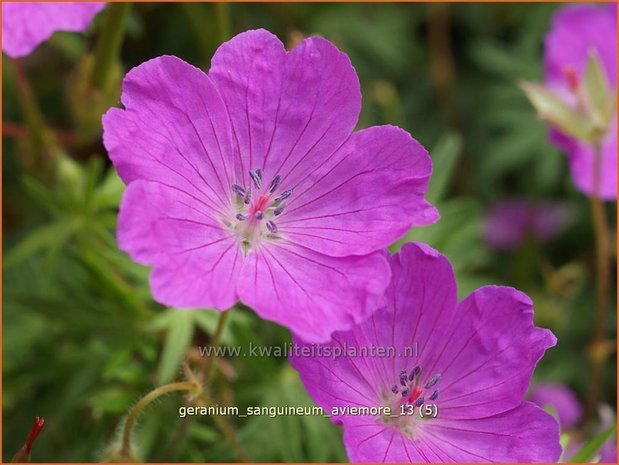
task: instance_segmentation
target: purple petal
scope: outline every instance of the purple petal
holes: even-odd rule
[[[328,163],[316,167],[307,173],[305,178],[295,190],[295,194],[278,224],[281,230],[291,241],[333,256],[368,253],[393,243],[413,226],[426,225],[438,220],[438,212],[424,198],[431,170],[431,162],[426,150],[406,132],[393,126],[381,126],[362,130],[354,134],[330,159]]]
[[[111,108],[103,117],[104,143],[117,170],[125,183],[138,179],[157,181],[183,190],[208,205],[211,211],[217,213],[231,206],[231,188],[239,179],[240,173],[234,174],[231,133],[225,106],[206,73],[175,57],[163,56],[149,61],[131,70],[123,81],[122,102],[126,109]]]
[[[616,10],[609,5],[571,5],[560,8],[553,18],[551,28],[545,39],[545,50],[544,63],[546,78],[551,82],[557,81],[566,82],[566,67],[572,68],[580,78],[583,75],[590,49],[595,49],[598,53],[611,84],[616,86],[617,47],[616,38]]]
[[[440,457],[441,461],[452,462],[556,462],[562,453],[559,441],[559,427],[556,420],[535,404],[523,401],[519,406],[499,415],[465,420],[445,420],[443,416],[439,421],[429,421],[424,426],[422,434],[423,442]]]
[[[237,301],[236,284],[241,265],[242,255],[235,237],[213,219],[204,205],[196,202],[190,195],[176,188],[169,187],[159,183],[138,180],[131,183],[127,188],[122,201],[118,222],[118,240],[120,248],[128,253],[137,262],[153,266],[154,270],[151,276],[151,286],[155,299],[163,304],[180,307],[212,307],[222,310],[228,309]]]
[[[2,2],[2,45],[4,53],[13,58],[21,57],[29,54],[39,45],[50,37],[57,31],[81,32],[88,28],[94,16],[104,8],[105,3],[96,2]]]
[[[244,263],[238,286],[238,293],[242,302],[253,308],[262,318],[282,324],[308,342],[323,342],[329,339],[333,331],[347,329],[366,318],[384,302],[384,292],[389,282],[390,274],[388,264],[382,253],[375,253],[360,257],[333,258],[301,247],[284,244],[271,243],[250,251]]]
[[[550,331],[535,327],[533,323],[533,308],[531,300],[524,294],[512,288],[493,286],[486,286],[477,290],[459,304],[451,330],[446,337],[438,358],[430,371],[442,372],[441,389],[441,419],[471,418],[499,414],[517,406],[521,401],[528,387],[534,368],[546,349],[555,345],[556,339]]]
[[[277,174],[282,177],[282,190],[296,185],[312,170],[324,163],[350,135],[357,121],[360,109],[361,97],[358,79],[348,57],[329,42],[320,38],[305,39],[288,53],[277,37],[265,30],[254,30],[239,34],[219,48],[213,58],[209,74],[226,102],[231,118],[243,173],[255,168],[262,168],[266,179],[273,179]]]

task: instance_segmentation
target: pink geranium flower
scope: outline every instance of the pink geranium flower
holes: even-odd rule
[[[276,321],[309,341],[326,341],[334,330],[347,328],[369,316],[382,302],[390,277],[389,265],[380,250],[403,235],[412,226],[433,223],[439,215],[424,198],[432,165],[426,150],[406,132],[393,126],[374,127],[353,133],[361,106],[360,84],[348,57],[323,38],[308,38],[287,53],[278,38],[264,30],[244,32],[218,48],[208,74],[175,57],[163,56],[147,62],[129,72],[123,83],[122,102],[126,109],[111,109],[104,117],[104,143],[119,174],[128,186],[119,212],[118,243],[136,261],[153,266],[151,285],[155,299],[170,306],[227,309],[240,300],[266,319]]]
[[[534,404],[523,400],[534,369],[546,349],[555,345],[556,339],[551,332],[534,326],[532,303],[526,295],[512,288],[491,286],[480,288],[458,304],[454,273],[447,259],[423,244],[406,244],[398,254],[390,258],[393,278],[387,293],[388,305],[351,330],[334,333],[331,343],[318,346],[301,343],[291,359],[311,397],[343,428],[345,445],[351,462],[552,462],[558,459],[561,452],[557,420]],[[390,407],[391,412],[356,414],[349,407]],[[333,357],[334,348],[344,348],[347,356]]]
[[[529,238],[541,243],[551,240],[563,231],[573,219],[573,211],[566,204],[550,201],[535,201],[517,198],[496,201],[489,210],[485,227],[485,239],[489,246],[499,249],[514,250],[521,246]]]
[[[545,54],[544,58],[545,78],[548,87],[570,104],[577,105],[576,93],[584,74],[589,54],[596,53],[606,73],[606,77],[612,88],[616,89],[617,75],[617,9],[615,4],[592,5],[571,5],[560,9],[554,16],[551,29],[545,40]],[[592,145],[569,137],[556,130],[551,130],[551,142],[568,154],[572,178],[578,189],[587,195],[594,194],[594,150]],[[602,142],[602,149],[600,193],[601,198],[611,200],[617,196],[617,124],[615,116]]]
[[[106,3],[84,2],[2,2],[2,46],[4,53],[13,58],[21,57],[29,54],[39,45],[50,37],[57,31],[81,32],[87,29],[93,19],[104,7]]]

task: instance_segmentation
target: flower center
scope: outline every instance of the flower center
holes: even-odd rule
[[[234,229],[246,255],[250,247],[264,239],[272,240],[280,238],[278,228],[275,221],[283,212],[286,207],[285,201],[292,195],[292,189],[280,191],[281,175],[275,175],[267,187],[263,188],[263,173],[261,169],[254,169],[249,171],[251,181],[249,186],[243,186],[236,183],[231,186],[235,202],[235,207],[233,219],[227,223],[233,231]]]
[[[383,418],[383,422],[395,426],[412,439],[417,426],[420,420],[434,417],[433,412],[438,412],[436,404],[440,391],[436,386],[440,380],[441,374],[436,374],[424,380],[421,367],[416,365],[411,371],[401,370],[397,384],[393,384],[385,398],[393,412],[392,416]],[[428,409],[424,409],[424,405],[428,406]]]

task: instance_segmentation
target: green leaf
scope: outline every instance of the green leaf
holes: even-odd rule
[[[431,152],[432,163],[433,165],[431,178],[428,192],[426,196],[429,201],[434,204],[441,200],[445,197],[449,185],[455,168],[461,152],[462,142],[460,135],[456,133],[451,132],[442,136]]]
[[[581,463],[590,461],[594,456],[594,455],[608,439],[616,433],[616,425],[613,426],[605,430],[593,438],[586,444],[576,453],[570,458],[570,463]]]
[[[170,382],[178,372],[179,367],[190,344],[194,329],[194,320],[195,310],[173,310],[169,322],[169,329],[166,335],[163,351],[158,370],[158,375],[157,380],[159,384],[164,384]]]
[[[586,142],[595,142],[595,133],[593,124],[587,117],[568,105],[544,86],[540,84],[529,82],[520,82],[520,87],[525,93],[531,103],[537,111],[539,118],[559,128],[561,131]]]
[[[10,250],[5,256],[3,267],[8,268],[33,256],[45,250],[52,250],[65,242],[75,229],[74,223],[66,222],[57,222],[49,225],[38,228],[27,236],[16,246]]]

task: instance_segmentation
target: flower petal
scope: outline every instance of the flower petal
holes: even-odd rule
[[[553,417],[531,402],[522,402],[519,406],[504,413],[486,418],[447,421],[443,418],[427,421],[423,429],[423,440],[428,448],[436,451],[445,462],[518,462],[522,463],[537,462],[556,462],[562,453],[559,441],[559,425]]]
[[[449,332],[442,343],[443,347],[435,358],[430,372],[442,373],[440,411],[441,419],[476,418],[501,413],[519,405],[529,385],[534,368],[546,350],[556,344],[556,337],[548,330],[535,327],[533,321],[533,306],[531,300],[524,294],[512,288],[495,286],[485,286],[475,291],[460,303]]]
[[[328,162],[307,172],[304,182],[295,187],[295,197],[288,201],[289,205],[278,222],[280,229],[291,241],[333,256],[368,253],[387,246],[397,240],[413,226],[426,225],[438,220],[438,212],[424,198],[431,171],[431,162],[426,150],[405,131],[393,126],[381,126],[362,130],[354,134],[331,158]]]
[[[227,211],[232,202],[231,187],[235,176],[233,166],[233,149],[229,122],[223,102],[207,75],[200,70],[173,56],[163,56],[149,61],[131,70],[123,81],[122,102],[126,109],[111,108],[103,117],[104,135],[104,144],[121,178],[127,183],[137,179],[156,181],[182,189],[205,202],[213,212]]]
[[[262,318],[274,321],[287,327],[307,342],[323,342],[329,339],[333,332],[342,329],[347,329],[366,318],[383,303],[384,293],[390,278],[390,271],[387,262],[382,253],[375,253],[362,257],[349,257],[335,258],[323,255],[311,250],[283,243],[279,244],[271,243],[251,250],[246,258],[238,285],[238,294],[243,303],[253,308]]]
[[[16,58],[28,55],[39,45],[50,37],[57,31],[80,32],[88,28],[93,19],[104,7],[106,3],[100,2],[2,2],[2,47],[4,52],[12,58]]]
[[[589,51],[594,48],[600,56],[611,85],[616,86],[617,43],[614,39],[617,33],[616,24],[617,16],[616,7],[610,4],[605,5],[572,5],[561,8],[553,18],[551,29],[545,39],[545,50],[544,63],[546,78],[551,82],[566,82],[566,72],[569,67],[578,76],[582,76],[586,65]]]
[[[249,184],[248,170],[260,167],[268,179],[280,174],[282,179],[281,190],[295,186],[310,171],[325,162],[350,135],[358,119],[361,100],[359,81],[348,57],[329,42],[320,38],[308,38],[287,53],[277,37],[265,30],[254,30],[242,33],[222,45],[213,57],[209,75],[218,88],[229,110],[239,154],[243,179],[236,180]]]
[[[118,240],[120,248],[128,253],[137,262],[155,266],[151,278],[151,286],[155,300],[167,305],[179,307],[205,307],[227,310],[237,301],[235,288],[242,261],[242,255],[234,236],[214,220],[202,203],[198,202],[189,194],[178,189],[154,182],[138,180],[131,183],[126,190],[121,205],[118,223]]]

